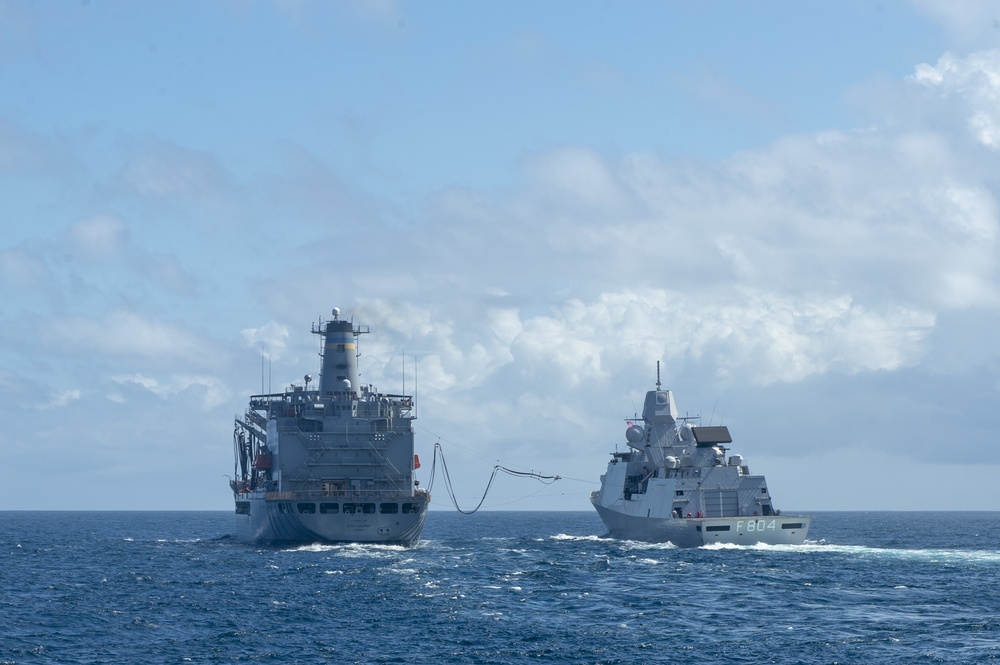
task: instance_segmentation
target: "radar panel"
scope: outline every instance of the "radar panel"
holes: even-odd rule
[[[691,427],[696,441],[699,446],[706,446],[721,443],[731,443],[732,439],[727,426],[706,426],[702,427]]]

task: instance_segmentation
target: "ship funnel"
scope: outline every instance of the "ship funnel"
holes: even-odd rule
[[[335,319],[326,323],[322,333],[324,337],[322,356],[322,366],[320,378],[320,396],[328,397],[345,389],[349,390],[360,385],[357,363],[357,335],[362,331],[354,329],[352,322],[339,320],[339,311],[334,309]]]

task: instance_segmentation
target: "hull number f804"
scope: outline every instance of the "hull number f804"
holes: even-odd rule
[[[742,520],[737,521],[737,531],[741,531],[744,530],[748,532],[771,530],[775,530],[776,526],[776,520],[750,520],[745,522]]]

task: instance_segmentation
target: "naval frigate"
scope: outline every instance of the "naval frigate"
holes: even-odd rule
[[[807,536],[811,517],[783,515],[775,509],[764,475],[752,475],[742,456],[728,453],[732,439],[727,426],[697,426],[697,418],[679,417],[672,390],[661,390],[658,363],[656,389],[646,392],[641,418],[628,419],[625,434],[628,450],[613,453],[598,490],[591,493],[591,502],[613,538],[671,543],[680,547],[695,547],[717,543],[745,545],[758,544],[801,544]]]
[[[278,393],[251,395],[245,413],[234,418],[234,475],[230,484],[234,495],[239,539],[264,544],[343,542],[416,545],[424,525],[430,497],[413,476],[420,463],[414,452],[413,422],[415,418],[413,396],[389,394],[359,382],[357,339],[369,329],[340,318],[340,310],[334,307],[332,320],[315,322],[311,332],[321,336],[321,372],[317,388],[309,388],[313,378],[306,374],[303,385],[293,385]]]

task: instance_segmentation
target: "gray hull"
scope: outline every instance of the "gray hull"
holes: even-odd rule
[[[616,538],[652,542],[668,542],[679,547],[697,547],[718,543],[742,545],[767,544],[801,544],[806,539],[811,520],[808,516],[727,517],[707,518],[653,518],[627,515],[593,502],[594,507],[609,530],[609,536]]]
[[[361,512],[345,513],[338,510],[343,504],[337,503],[338,513],[321,513],[315,506],[331,506],[331,501],[318,502],[293,499],[280,501],[264,499],[263,495],[249,499],[249,513],[237,515],[237,538],[247,542],[270,545],[313,543],[362,543],[411,546],[416,545],[426,519],[428,505],[426,501],[415,502],[412,498],[407,500],[418,512],[402,513]],[[370,503],[376,506],[387,505],[377,500]],[[398,505],[394,496],[391,505]]]

